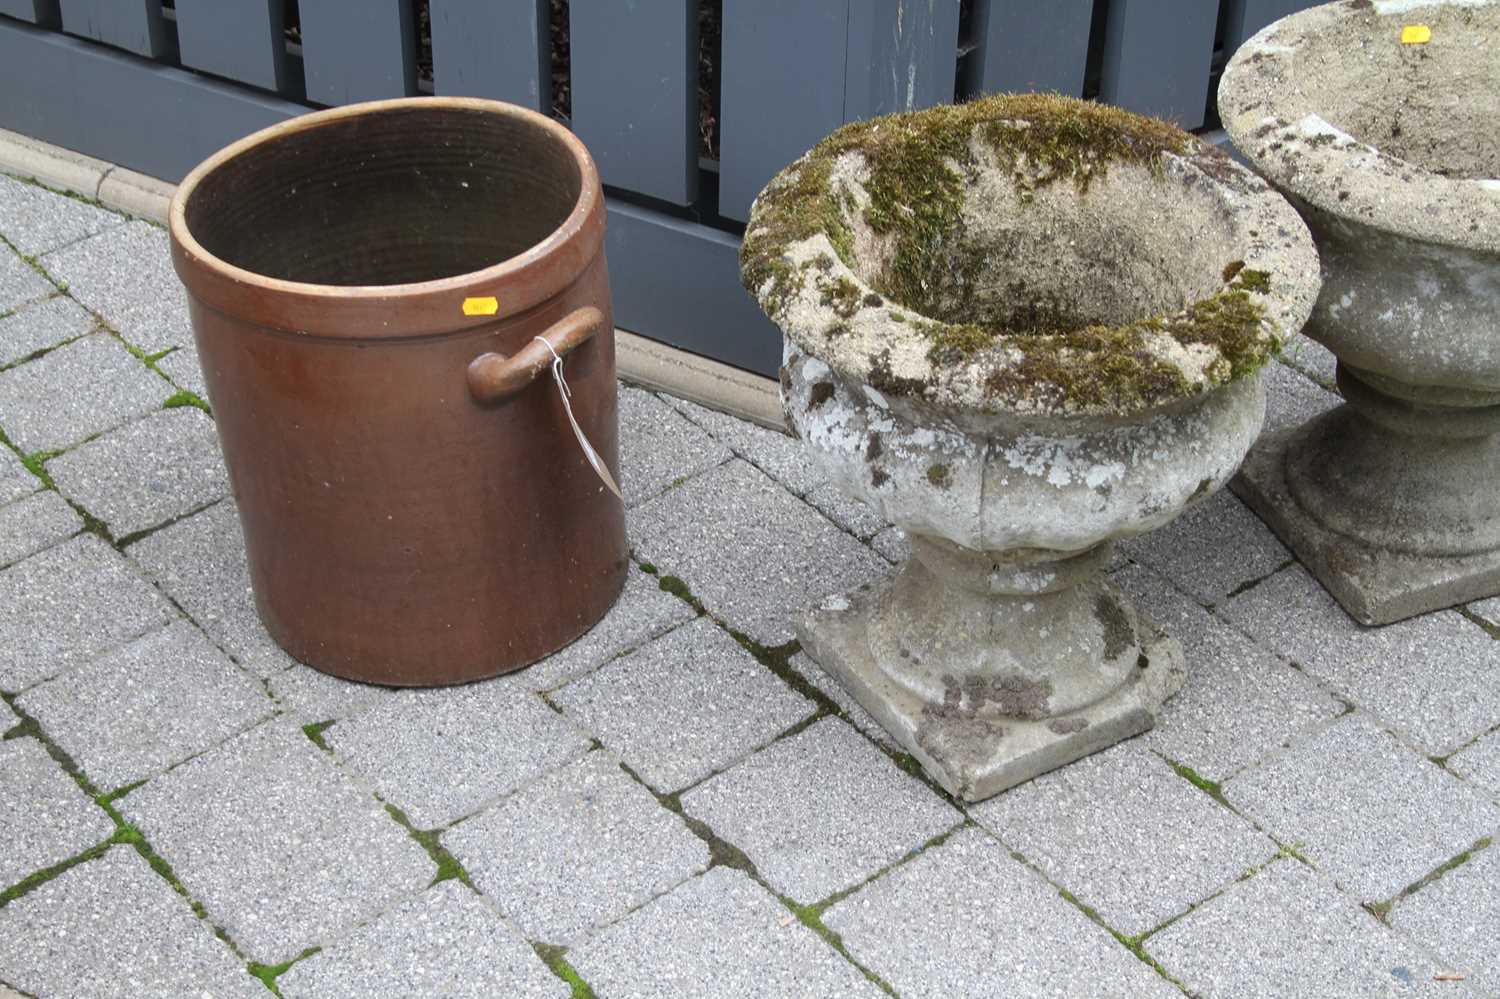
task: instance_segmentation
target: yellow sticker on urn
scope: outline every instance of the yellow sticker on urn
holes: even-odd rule
[[[1427,25],[1417,24],[1403,27],[1400,38],[1401,44],[1408,45],[1425,44],[1431,40],[1432,34],[1431,28]]]
[[[484,316],[495,315],[498,310],[498,299],[493,296],[484,296],[482,297],[468,297],[463,301],[462,310],[465,316]]]

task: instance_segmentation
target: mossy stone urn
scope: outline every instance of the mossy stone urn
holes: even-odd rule
[[[1500,592],[1500,3],[1495,0],[1341,0],[1279,20],[1245,43],[1226,67],[1219,93],[1220,113],[1236,146],[1300,210],[1321,251],[1323,288],[1306,331],[1336,354],[1343,406],[1258,445],[1235,486],[1354,618],[1368,624],[1381,624]]]
[[[1262,426],[1265,402],[1257,371],[1304,321],[1318,293],[1317,260],[1309,234],[1291,207],[1264,182],[1213,148],[1165,123],[1065,97],[999,96],[845,126],[776,177],[754,205],[741,255],[744,284],[784,332],[783,398],[789,424],[833,481],[907,531],[913,555],[892,579],[828,600],[801,615],[796,627],[803,646],[952,794],[975,801],[1145,730],[1184,679],[1183,652],[1104,577],[1113,541],[1160,527],[1231,478]]]

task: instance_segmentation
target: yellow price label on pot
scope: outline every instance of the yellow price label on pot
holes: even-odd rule
[[[469,297],[465,299],[462,305],[463,314],[467,316],[486,316],[495,315],[498,310],[498,299],[493,296],[484,296],[482,297]]]
[[[1417,24],[1403,27],[1400,38],[1401,44],[1410,45],[1427,44],[1431,39],[1432,33],[1430,26]]]

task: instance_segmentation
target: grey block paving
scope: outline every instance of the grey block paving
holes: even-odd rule
[[[1491,846],[1475,853],[1469,860],[1397,903],[1390,917],[1391,924],[1403,934],[1421,943],[1455,968],[1465,973],[1477,992],[1491,996],[1500,995],[1500,890],[1500,849]]]
[[[1169,525],[1118,546],[1121,553],[1168,576],[1204,604],[1215,604],[1246,583],[1268,576],[1286,564],[1292,555],[1263,524],[1236,496],[1223,489],[1194,506]]]
[[[1141,610],[1184,646],[1189,677],[1181,690],[1165,704],[1155,727],[1141,738],[1144,745],[1218,783],[1286,744],[1296,733],[1340,714],[1345,708],[1308,677],[1212,615],[1161,576],[1143,567],[1129,567],[1111,576]]]
[[[1472,995],[1463,984],[1433,981],[1435,975],[1448,970],[1424,950],[1391,931],[1317,873],[1291,859],[1279,861],[1208,902],[1144,942],[1145,949],[1196,996],[1213,999],[1284,999],[1291,996],[1346,997],[1460,997]]]
[[[128,553],[212,638],[242,666],[259,676],[269,676],[297,664],[265,631],[254,606],[242,532],[232,500],[226,500],[129,545]]]
[[[813,462],[809,461],[801,443],[790,435],[756,425],[682,399],[668,397],[667,401],[692,421],[726,444],[738,455],[780,482],[799,497],[806,497],[825,481],[825,475]]]
[[[1263,378],[1267,394],[1267,409],[1264,432],[1270,432],[1302,424],[1311,418],[1340,404],[1341,398],[1284,364],[1273,363],[1265,366]]]
[[[47,278],[5,246],[0,243],[0,315],[55,294],[57,289]]]
[[[793,996],[877,999],[885,994],[743,872],[717,866],[640,909],[568,952],[568,960],[599,997],[690,997],[694,999],[786,999]]]
[[[845,492],[833,483],[829,482],[821,485],[808,494],[805,500],[844,530],[867,542],[890,526],[878,512]]]
[[[114,337],[98,332],[61,347],[33,361],[0,372],[0,426],[23,453],[63,449],[160,407],[173,392],[172,386],[130,354]]]
[[[1333,689],[1406,735],[1430,755],[1444,756],[1500,724],[1500,685],[1493,680],[1500,669],[1500,646],[1482,628],[1453,611],[1443,611],[1372,629],[1353,622],[1302,566],[1292,566],[1226,603],[1221,611],[1225,617],[1275,651],[1298,664]]]
[[[1446,765],[1452,771],[1471,783],[1494,800],[1500,803],[1500,731],[1495,731],[1448,758]]]
[[[291,959],[310,946],[330,943],[403,898],[416,895],[431,881],[436,869],[424,850],[290,721],[271,721],[193,759],[118,800],[116,805],[171,865],[191,896],[203,903],[213,923],[222,926],[250,960],[272,965]]]
[[[192,392],[208,402],[206,382],[196,348],[191,345],[174,350],[156,361],[157,367],[178,387]]]
[[[68,284],[69,293],[98,314],[127,341],[150,354],[192,343],[185,291],[175,275],[170,258],[169,238],[165,230],[140,221],[132,221],[44,256],[42,263],[55,278]]]
[[[1367,902],[1388,900],[1482,838],[1500,832],[1500,810],[1467,784],[1403,746],[1363,715],[1354,713],[1295,741],[1289,750],[1225,783],[1223,790],[1229,800],[1282,842],[1291,844],[1355,898]]]
[[[795,499],[764,474],[737,459],[700,476],[633,511],[628,521],[639,557],[655,563],[662,573],[680,576],[709,611],[762,644],[775,646],[793,639],[792,615],[832,593],[852,589],[890,573],[889,565],[807,505]]]
[[[276,980],[285,999],[365,999],[370,996],[442,996],[454,999],[485,999],[502,996],[518,999],[566,999],[572,990],[549,971],[529,945],[474,893],[454,879],[434,885],[417,898],[406,901],[314,955],[299,962]]]
[[[0,736],[2,736],[21,722],[20,718],[15,714],[7,703],[0,701]]]
[[[508,676],[448,689],[403,690],[374,707],[326,730],[322,736],[343,765],[364,777],[389,802],[401,808],[419,830],[442,827],[588,751],[589,737]]]
[[[1107,925],[1127,936],[1138,936],[1186,910],[1278,853],[1279,846],[1178,774],[1136,742],[1127,742],[1059,769],[970,808],[970,814],[1009,847],[1024,855],[1053,881],[1096,910]]]
[[[1500,627],[1500,597],[1496,597],[1470,604],[1468,609],[1477,616],[1496,627]]]
[[[588,930],[611,922],[706,868],[711,860],[707,844],[690,832],[680,817],[660,806],[650,792],[626,775],[610,754],[596,751],[509,796],[443,834],[442,841],[466,869],[477,887],[530,938],[556,945],[569,944]]]
[[[1283,348],[1280,361],[1331,391],[1335,390],[1337,358],[1327,347],[1305,335],[1294,335]]]
[[[205,996],[258,999],[268,994],[207,923],[197,918],[186,901],[130,846],[115,846],[100,858],[73,867],[0,911],[0,977],[34,995],[135,999],[147,996]]]
[[[23,497],[34,493],[43,487],[42,481],[30,472],[15,453],[0,445],[0,505],[7,504]]]
[[[269,717],[276,707],[259,683],[237,668],[192,624],[179,620],[23,694],[17,701],[72,758],[96,787],[108,791],[149,777]]]
[[[805,653],[799,652],[789,660],[788,665],[799,675],[832,700],[850,722],[866,736],[883,746],[894,751],[901,751],[899,746],[880,725],[843,687],[836,678],[832,677]]]
[[[290,668],[270,676],[267,681],[274,696],[284,712],[304,723],[319,723],[350,717],[395,696],[397,689],[342,679],[297,663]]]
[[[774,744],[682,796],[683,810],[706,823],[719,837],[742,849],[771,888],[804,904],[814,903],[859,884],[962,821],[962,816],[923,783],[903,772],[884,754],[840,720],[829,718]]]
[[[891,984],[902,999],[949,999],[960,995],[993,999],[1075,999],[1082,996],[1123,999],[1181,999],[1181,993],[1133,955],[980,829],[966,829],[841,901],[823,915],[825,925],[840,936],[852,957]]]
[[[229,493],[229,483],[212,419],[198,408],[186,406],[151,413],[50,461],[47,467],[59,489],[105,523],[116,538],[125,537],[211,504]]]
[[[22,254],[36,256],[123,223],[125,219],[120,215],[83,201],[47,190],[38,185],[0,175],[0,233]]]
[[[633,506],[665,491],[680,481],[722,463],[732,457],[729,448],[692,423],[654,395],[641,389],[621,386],[619,396],[619,417],[622,489],[627,506]]]
[[[64,861],[108,839],[115,832],[115,824],[54,761],[40,742],[30,737],[0,742],[0,844],[0,891],[37,871]]]
[[[8,566],[70,537],[84,526],[83,520],[57,492],[42,491],[0,507],[0,567]]]
[[[39,351],[50,348],[88,333],[96,326],[93,317],[70,298],[63,294],[22,307],[0,321],[0,366],[16,363]]]
[[[33,556],[0,572],[0,607],[7,609],[0,621],[0,689],[16,692],[83,663],[99,652],[133,638],[176,617],[167,601],[115,551],[93,535],[84,535]]]
[[[880,532],[870,539],[870,545],[881,557],[894,564],[902,564],[911,556],[910,543],[902,530],[892,526]]]
[[[516,681],[534,690],[549,690],[585,674],[625,651],[635,648],[696,616],[690,605],[673,594],[661,589],[658,578],[632,565],[621,595],[616,603],[590,631],[565,648],[515,674]]]
[[[729,765],[813,713],[816,705],[784,684],[709,620],[702,617],[554,692],[551,699],[584,728],[594,733],[649,785],[661,792],[677,791]]]

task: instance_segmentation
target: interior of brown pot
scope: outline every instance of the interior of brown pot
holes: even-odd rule
[[[481,270],[515,256],[541,242],[564,222],[580,198],[582,183],[578,162],[565,144],[544,128],[522,118],[470,109],[404,107],[358,115],[283,134],[238,155],[201,179],[185,206],[186,227],[203,248],[225,262],[266,277],[325,285],[383,285],[422,282]]]

